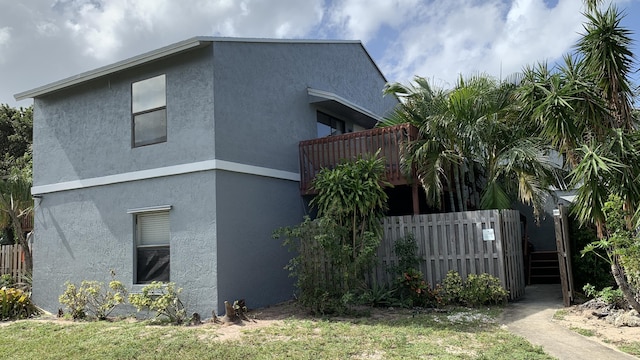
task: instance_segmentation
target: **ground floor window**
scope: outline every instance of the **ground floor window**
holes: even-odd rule
[[[166,282],[170,281],[170,239],[169,216],[169,210],[149,211],[134,213],[136,233],[135,236],[135,283],[142,284],[158,281]]]

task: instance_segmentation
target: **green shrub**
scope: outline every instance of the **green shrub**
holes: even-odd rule
[[[575,215],[573,209],[569,213],[569,232],[572,248],[572,272],[575,285],[575,288],[582,288],[584,285],[591,284],[598,288],[602,288],[615,285],[615,281],[611,273],[611,268],[610,264],[606,259],[606,251],[601,249],[594,249],[590,252],[581,252],[588,245],[598,241],[595,226],[586,224],[581,226]]]
[[[381,307],[396,306],[399,304],[399,300],[396,295],[398,289],[385,285],[372,284],[372,286],[367,288],[363,289],[359,297],[359,303],[363,305],[368,305],[374,307]]]
[[[430,291],[429,284],[425,281],[422,273],[415,269],[411,268],[402,273],[398,280],[399,281],[402,299],[409,307],[429,305],[433,300]]]
[[[35,315],[39,314],[39,310],[31,300],[29,294],[20,289],[3,287],[0,290],[0,320],[12,320],[28,318]]]
[[[185,306],[179,296],[183,288],[177,288],[173,282],[165,283],[155,281],[145,286],[144,286],[141,293],[129,294],[129,302],[139,311],[146,310],[155,312],[157,317],[162,316],[166,317],[170,322],[177,325],[182,323],[187,319]]]
[[[65,283],[66,287],[65,291],[59,298],[60,303],[67,306],[73,319],[85,319],[87,316],[102,320],[107,318],[117,305],[122,304],[125,300],[127,291],[124,286],[120,281],[114,280],[110,281],[106,290],[104,287],[104,283],[96,281],[85,281],[81,283],[80,287],[68,282]]]
[[[65,282],[65,291],[59,297],[59,302],[64,305],[66,305],[73,319],[83,319],[87,316],[86,313],[86,308],[88,300],[85,292],[80,290],[75,284],[69,282]]]
[[[587,283],[587,284],[583,286],[583,290],[586,296],[592,298],[597,298],[603,301],[607,304],[619,308],[626,308],[627,303],[621,290],[608,286],[599,291],[596,290],[595,286]]]
[[[11,286],[12,288],[15,283],[15,282],[12,275],[10,274],[4,274],[0,275],[0,288],[5,287],[10,288]]]
[[[410,269],[418,269],[422,259],[418,255],[418,246],[412,233],[410,233],[396,240],[393,246],[393,250],[397,260],[397,265],[392,267],[390,270],[397,274],[401,274]]]
[[[469,306],[476,306],[492,304],[502,304],[506,302],[508,293],[501,285],[499,279],[489,274],[484,273],[479,275],[473,274],[469,274],[466,281],[460,296],[463,303]]]
[[[460,303],[462,299],[462,295],[464,288],[464,284],[462,279],[458,272],[451,270],[447,274],[443,280],[438,290],[439,303],[445,305],[449,305],[456,304]]]

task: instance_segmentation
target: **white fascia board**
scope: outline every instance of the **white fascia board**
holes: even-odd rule
[[[149,52],[109,65],[48,84],[37,88],[13,95],[17,101],[36,97],[82,83],[91,80],[124,70],[165,57],[187,50],[202,46],[206,42],[201,38],[193,38],[180,42]]]
[[[292,172],[262,167],[244,164],[221,160],[208,160],[199,162],[169,166],[160,168],[136,171],[112,175],[57,183],[44,185],[32,186],[31,191],[32,195],[40,195],[50,193],[94,187],[162,177],[186,174],[196,172],[214,170],[220,170],[279,179],[300,182],[300,174]]]
[[[192,38],[157,49],[119,62],[86,72],[26,91],[15,94],[14,97],[17,101],[36,97],[104,76],[124,70],[146,63],[181,52],[210,44],[214,42],[260,43],[333,43],[356,44],[362,45],[360,41],[348,40],[315,40],[293,39],[269,39],[251,38],[213,37],[202,36]]]
[[[383,118],[368,110],[358,105],[353,103],[346,99],[336,94],[326,91],[310,88],[307,89],[309,97],[315,97],[321,100],[315,101],[310,101],[310,103],[329,100],[334,101],[353,110],[373,119],[377,121],[383,120]]]

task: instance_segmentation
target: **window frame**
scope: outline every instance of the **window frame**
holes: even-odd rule
[[[144,285],[154,281],[169,282],[171,279],[171,242],[170,215],[171,205],[164,205],[159,206],[135,209],[128,210],[127,213],[132,215],[133,227],[133,264],[132,275],[133,285]],[[139,274],[139,265],[138,261],[139,255],[139,249],[166,249],[168,250],[169,261],[168,262],[168,273],[166,278],[141,281]],[[166,214],[167,218],[168,234],[167,233],[168,241],[166,244],[148,244],[144,245],[140,244],[141,238],[141,230],[139,220],[140,216],[146,216],[154,214]]]
[[[166,74],[161,74],[147,78],[132,82],[131,87],[131,147],[136,148],[154,144],[163,143],[167,141],[167,96],[166,98],[167,83]],[[164,89],[162,106],[143,108],[137,111],[134,111],[136,94],[135,93],[135,85],[143,82],[152,80],[163,77],[163,81]],[[164,113],[162,117],[164,121],[164,135],[155,139],[142,141],[136,141],[136,120],[145,115],[156,113],[163,111]]]
[[[316,127],[321,124],[326,126],[330,128],[329,135],[322,135],[317,131],[317,138],[332,136],[341,135],[346,133],[346,121],[339,119],[334,116],[330,115],[327,113],[321,111],[317,111],[316,118]],[[337,127],[341,124],[341,128]],[[323,121],[320,120],[327,120]]]

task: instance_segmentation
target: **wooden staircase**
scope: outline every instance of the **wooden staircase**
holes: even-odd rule
[[[529,263],[527,284],[560,284],[560,275],[557,251],[534,251],[529,253],[528,263]]]

